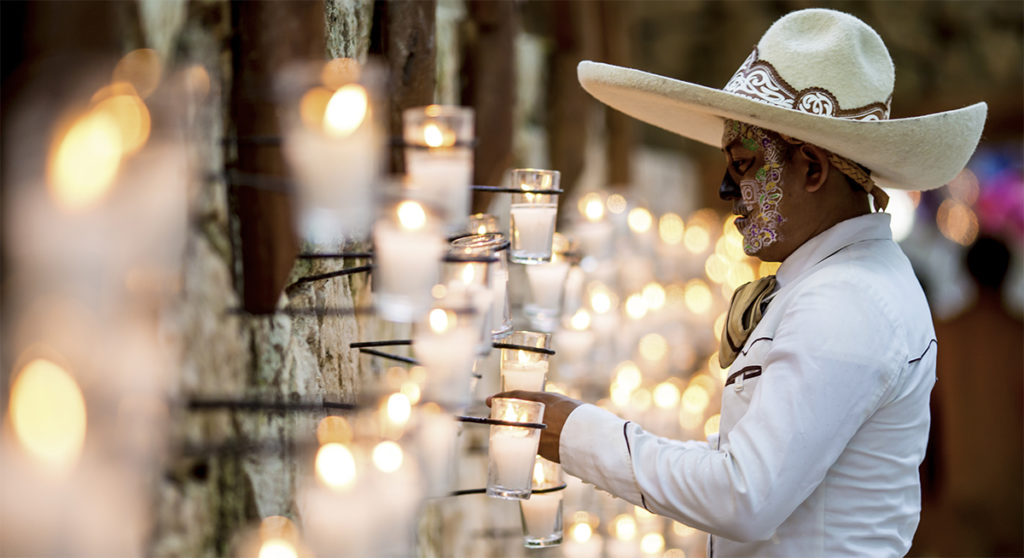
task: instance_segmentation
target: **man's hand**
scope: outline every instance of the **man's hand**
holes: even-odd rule
[[[543,417],[543,423],[547,425],[546,429],[541,430],[541,435],[538,453],[546,459],[560,463],[559,446],[561,431],[566,420],[572,411],[583,402],[558,394],[547,392],[537,392],[518,390],[498,393],[491,397],[487,398],[486,403],[490,406],[492,397],[513,398],[542,402],[545,406]]]

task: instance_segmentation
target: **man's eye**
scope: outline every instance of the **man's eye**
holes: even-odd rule
[[[732,167],[735,172],[741,175],[745,173],[749,169],[750,163],[750,159],[746,160],[737,160],[732,162]]]

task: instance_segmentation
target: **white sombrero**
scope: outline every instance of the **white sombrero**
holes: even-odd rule
[[[910,118],[888,119],[894,80],[893,64],[883,41],[871,27],[849,14],[827,9],[808,9],[789,13],[774,23],[723,90],[714,89],[628,68],[587,61],[578,65],[578,77],[583,88],[603,103],[643,121],[712,146],[721,147],[724,118],[746,122],[815,144],[867,167],[878,186],[921,191],[943,186],[965,167],[980,138],[988,106],[982,102],[961,109]]]

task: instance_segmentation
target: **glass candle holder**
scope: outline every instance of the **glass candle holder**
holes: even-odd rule
[[[533,327],[543,331],[552,332],[557,325],[562,306],[562,296],[566,279],[571,265],[567,257],[571,247],[570,241],[563,235],[556,232],[554,236],[551,262],[534,265],[526,266],[525,270],[530,288],[530,301],[525,304],[523,310]]]
[[[532,489],[532,474],[540,438],[540,428],[508,425],[491,425],[489,438],[487,495],[491,497],[514,500],[522,500],[530,497]],[[490,418],[512,423],[541,423],[543,418],[544,404],[538,402],[509,398],[494,397],[492,401]]]
[[[512,329],[508,291],[509,268],[508,263],[508,252],[509,244],[504,234],[499,232],[477,233],[455,239],[451,243],[453,248],[460,248],[477,254],[494,256],[497,260],[488,263],[488,285],[492,295],[492,302],[489,314],[488,330],[491,338],[501,338],[506,336]]]
[[[486,355],[491,351],[490,318],[493,294],[490,288],[490,265],[496,258],[485,248],[458,245],[453,241],[449,246],[448,252],[445,258],[442,283],[449,292],[465,293],[471,302],[471,305],[482,318],[476,322],[478,327],[475,341],[478,355]]]
[[[403,113],[403,135],[405,146],[405,169],[413,188],[420,190],[442,208],[446,232],[450,234],[461,232],[466,227],[472,193],[471,187],[473,171],[474,112],[472,108],[453,106],[431,105],[406,109]]]
[[[522,194],[512,194],[510,202],[510,233],[511,241],[510,260],[516,263],[533,264],[550,261],[552,254],[552,243],[557,211],[557,195],[543,193],[543,191],[558,190],[560,175],[559,171],[535,169],[514,169],[512,173],[512,187],[524,190]]]
[[[483,213],[478,213],[469,216],[468,226],[467,224],[466,232],[470,234],[478,234],[495,233],[500,232],[500,224],[498,219],[495,215]]]
[[[540,548],[559,545],[563,539],[563,515],[562,510],[564,490],[537,493],[537,491],[555,488],[563,485],[560,465],[537,455],[533,470],[532,493],[529,499],[519,501],[524,535],[524,546],[528,548]]]
[[[341,58],[325,62],[311,62],[293,65],[284,71],[277,85],[282,101],[282,148],[288,164],[296,177],[295,200],[296,215],[301,236],[313,244],[338,244],[347,236],[366,237],[371,224],[374,187],[382,178],[385,137],[381,118],[388,112],[380,109],[386,88],[386,70],[377,64],[361,64],[353,59]]]
[[[427,376],[422,395],[428,400],[440,402],[455,408],[463,407],[469,403],[474,350],[479,335],[481,316],[474,307],[471,295],[467,291],[446,291],[444,296],[434,301],[425,318],[413,327],[413,351],[417,359],[427,368]]]
[[[500,358],[501,391],[519,390],[536,391],[543,391],[546,377],[549,366],[549,355],[544,353],[516,349],[502,348]],[[514,331],[502,341],[509,344],[546,349],[549,348],[550,334],[542,332],[522,331]]]
[[[375,308],[379,315],[391,321],[412,323],[424,316],[430,307],[432,287],[438,282],[445,243],[442,232],[442,223],[426,204],[403,195],[384,204],[383,210],[374,227],[374,266],[372,281]]]

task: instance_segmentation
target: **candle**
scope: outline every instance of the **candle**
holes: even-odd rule
[[[530,497],[532,482],[532,472],[539,443],[540,429],[502,425],[491,425],[488,455],[489,459],[487,495],[498,498],[522,500]],[[544,404],[536,402],[509,398],[497,398],[492,398],[491,418],[504,421],[538,423],[543,419]]]
[[[518,349],[501,348],[500,367],[502,390],[507,391],[519,389],[530,391],[543,391],[545,379],[548,369],[548,354]],[[504,340],[507,344],[547,349],[550,341],[550,334],[541,332],[521,331],[515,331]]]
[[[558,545],[563,540],[562,513],[563,490],[553,492],[533,493],[529,499],[520,501],[520,509],[524,532],[524,547],[537,548]],[[558,464],[537,456],[534,467],[532,490],[534,491],[553,488],[561,484],[561,468]]]
[[[476,341],[478,328],[474,325],[479,318],[467,313],[460,315],[453,311],[460,306],[470,304],[464,293],[453,293],[434,303],[436,307],[428,311],[426,323],[421,322],[414,328],[413,343],[414,354],[428,370],[425,394],[428,399],[458,406],[468,404],[470,396],[470,378],[474,356],[473,348]]]
[[[403,114],[403,132],[406,144],[405,155],[406,172],[414,188],[422,191],[444,209],[445,228],[448,233],[461,232],[466,226],[470,203],[473,166],[473,153],[469,146],[474,138],[473,109],[465,107],[432,105],[425,107],[416,107],[405,110]]]
[[[487,347],[482,356],[490,351],[490,338],[495,337],[504,337],[512,328],[508,300],[507,286],[508,282],[508,243],[503,233],[493,232],[485,232],[459,237],[451,242],[452,251],[457,255],[461,253],[471,257],[491,260],[487,265],[485,272],[487,277],[486,286],[490,294],[491,305],[488,312],[486,328],[484,335]],[[481,228],[490,227],[483,218],[492,216],[479,214],[473,217],[473,221]]]
[[[560,312],[563,288],[570,266],[568,262],[563,260],[559,261],[554,260],[550,263],[527,266],[526,269],[532,300],[524,306],[524,314],[529,317],[534,327],[546,331],[554,330]]]
[[[515,169],[512,173],[512,185],[524,193],[513,194],[510,203],[510,230],[511,242],[510,259],[517,263],[533,264],[550,261],[557,209],[557,197],[547,192],[558,189],[560,175],[558,171],[535,169]]]
[[[570,319],[566,320],[556,336],[558,342],[559,362],[574,363],[583,359],[593,342],[593,334],[589,330],[591,320],[590,313],[581,307]]]
[[[518,263],[539,263],[549,261],[551,257],[552,239],[554,233],[557,208],[556,203],[540,204],[520,203],[510,205],[512,240],[511,260]]]
[[[379,314],[387,320],[402,322],[414,321],[429,309],[431,288],[437,283],[444,243],[436,224],[420,203],[410,200],[403,200],[394,206],[374,227],[374,242],[375,250],[373,284],[375,306]]]

